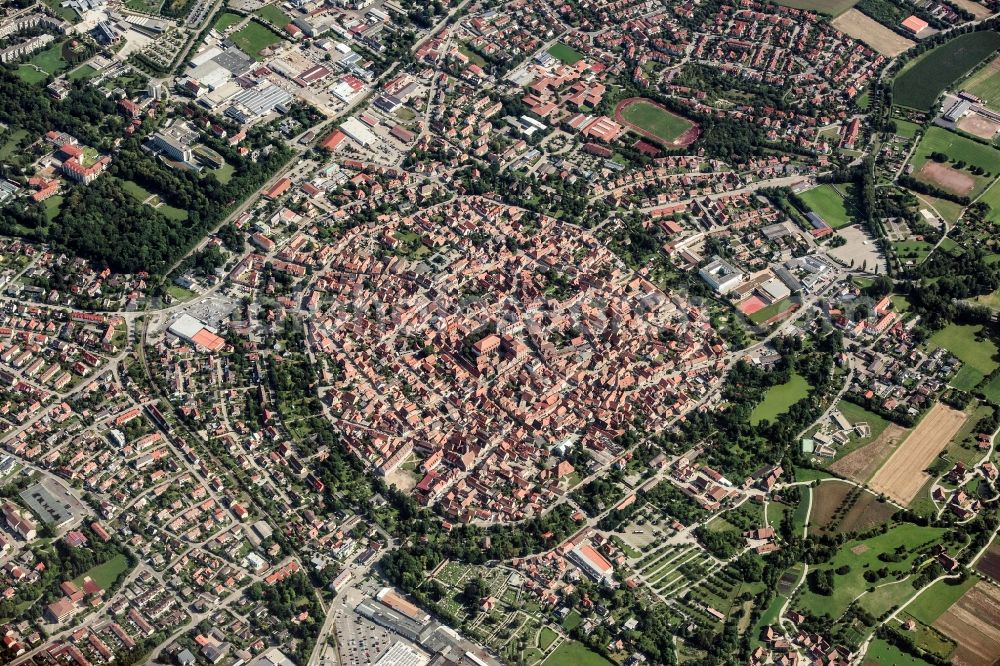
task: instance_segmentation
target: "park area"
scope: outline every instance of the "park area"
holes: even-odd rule
[[[911,162],[917,179],[957,195],[975,197],[982,193],[995,178],[1000,169],[1000,150],[965,137],[940,127],[935,126],[929,128],[917,147]],[[941,153],[948,157],[949,162],[937,162],[930,158],[932,153]],[[968,167],[977,167],[985,171],[984,175],[972,174]],[[957,168],[954,162],[964,162],[964,168]]]
[[[983,330],[982,325],[967,325],[951,324],[933,333],[928,344],[933,347],[943,347],[963,362],[963,366],[950,382],[955,388],[966,391],[971,390],[981,383],[983,379],[993,373],[1000,365],[996,360],[998,349],[992,338],[982,336]]]
[[[682,147],[690,145],[698,137],[698,127],[692,122],[651,101],[640,98],[629,98],[618,103],[615,110],[615,118],[640,135],[654,140],[668,147]]]
[[[574,49],[564,44],[557,42],[548,49],[548,53],[565,64],[572,65],[583,59],[583,55]]]
[[[952,86],[986,58],[1000,49],[1000,33],[988,30],[982,30],[961,35],[927,52],[910,63],[895,78],[893,84],[893,102],[902,106],[924,111],[929,110],[941,93]]]
[[[49,47],[36,53],[26,62],[19,65],[16,71],[17,76],[27,83],[36,83],[44,81],[50,75],[54,75],[66,69],[70,64],[63,58],[63,42],[54,42]]]
[[[847,194],[848,183],[840,183],[836,184],[828,183],[813,188],[798,195],[808,208],[824,219],[831,228],[838,229],[858,221],[856,209],[846,198]]]
[[[763,400],[755,407],[750,416],[750,425],[757,425],[764,421],[772,421],[785,412],[794,404],[807,396],[811,387],[805,378],[797,373],[793,373],[787,382],[770,387],[767,391]]]
[[[257,60],[261,60],[261,54],[264,50],[281,42],[281,37],[264,25],[255,21],[252,21],[229,37],[234,44],[246,53]]]
[[[905,506],[915,498],[920,490],[931,477],[925,471],[930,464],[957,433],[966,419],[966,413],[951,408],[941,403],[936,403],[872,478],[869,484],[874,491],[882,493]]]

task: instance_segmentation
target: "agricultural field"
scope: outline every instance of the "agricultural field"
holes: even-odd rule
[[[977,583],[976,578],[971,576],[960,582],[953,580],[943,580],[936,583],[925,591],[916,599],[907,606],[905,612],[921,623],[931,625],[972,587]]]
[[[628,122],[638,127],[668,145],[673,143],[694,126],[692,122],[652,103],[637,101],[621,108],[621,115]]]
[[[262,51],[281,42],[282,38],[264,25],[254,21],[252,21],[238,31],[230,35],[230,39],[241,49],[253,58],[260,60]]]
[[[903,652],[894,646],[882,639],[876,639],[871,642],[865,655],[864,666],[927,666],[927,662]]]
[[[1000,150],[977,142],[940,127],[935,126],[928,129],[918,146],[911,160],[914,176],[918,179],[958,195],[974,197],[983,192],[995,178],[1000,168]],[[940,163],[930,159],[931,153],[942,153],[948,156],[950,163]],[[975,165],[985,171],[986,175],[974,175],[967,169]],[[966,163],[966,168],[956,169],[953,164],[956,160]]]
[[[938,454],[956,434],[966,419],[966,413],[951,408],[938,402],[926,415],[872,478],[869,485],[874,491],[883,493],[905,506],[909,504],[930,477],[925,470]]]
[[[858,221],[856,208],[845,198],[847,183],[839,184],[824,184],[799,194],[799,198],[814,212],[824,219],[832,228],[838,229]]]
[[[836,534],[844,534],[854,532],[864,532],[877,526],[887,524],[896,510],[892,505],[881,501],[870,492],[846,482],[835,480],[828,480],[820,483],[818,487],[813,489],[812,509],[809,522],[819,533]]]
[[[987,64],[963,83],[961,89],[976,96],[987,106],[1000,112],[1000,56]]]
[[[788,382],[769,388],[764,398],[751,413],[750,420],[750,425],[757,425],[766,420],[772,421],[785,412],[794,404],[807,396],[811,387],[804,377],[794,372]]]
[[[975,567],[978,572],[996,581],[1000,582],[1000,544],[995,540],[976,563]]]
[[[930,110],[940,94],[952,85],[1000,47],[1000,33],[992,31],[979,31],[962,35],[928,52],[908,65],[893,81],[893,101],[902,106],[924,111]]]
[[[564,44],[557,42],[548,49],[548,53],[565,64],[572,65],[584,58],[583,54]]]
[[[929,340],[929,346],[945,348],[962,362],[963,366],[951,381],[951,385],[962,390],[972,390],[1000,366],[1000,362],[996,361],[998,349],[994,341],[988,337],[981,339],[977,338],[984,328],[980,325],[965,325],[951,324],[934,333]]]
[[[833,20],[830,24],[843,33],[864,43],[877,52],[886,56],[895,56],[907,50],[915,43],[911,40],[902,36],[872,19],[858,10],[851,8]]]
[[[957,648],[953,657],[953,663],[975,666],[989,666],[995,663],[1000,653],[1000,590],[987,582],[980,582],[966,593],[933,623],[933,627],[956,642]]]

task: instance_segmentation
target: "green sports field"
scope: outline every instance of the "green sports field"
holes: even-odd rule
[[[844,197],[841,193],[847,194],[846,190],[848,183],[835,184],[824,184],[799,194],[799,198],[814,212],[821,216],[832,228],[837,229],[850,225],[857,221],[855,208]]]
[[[245,26],[230,36],[231,40],[241,49],[253,58],[260,60],[260,54],[265,49],[281,42],[282,38],[267,27],[255,21],[251,21]]]
[[[583,55],[574,49],[562,43],[556,43],[547,50],[549,54],[566,64],[572,65],[584,58]]]
[[[978,97],[987,106],[995,110],[1000,110],[1000,57],[987,64],[968,79],[960,88]]]
[[[1000,47],[1000,33],[993,31],[979,31],[962,35],[928,52],[905,68],[893,81],[893,100],[896,104],[920,110],[929,110],[939,95]]]
[[[693,126],[691,122],[684,118],[668,111],[653,104],[639,101],[624,107],[621,112],[624,119],[648,132],[666,143],[671,143],[677,139]]]
[[[963,161],[969,166],[977,166],[985,171],[987,175],[974,175],[966,168],[960,172],[972,178],[976,182],[968,196],[975,197],[982,193],[1000,171],[1000,150],[985,144],[980,143],[956,133],[937,126],[931,126],[920,142],[911,160],[914,170],[914,176],[921,180],[927,180],[918,173],[928,160],[931,153],[937,152],[945,154],[952,161]],[[946,185],[932,181],[925,181],[948,190]],[[954,166],[949,163],[944,166]]]
[[[807,396],[810,386],[806,379],[797,373],[793,373],[788,382],[771,387],[766,393],[764,399],[755,407],[750,416],[750,425],[756,425],[766,420],[772,421],[780,415],[784,413],[794,404]]]

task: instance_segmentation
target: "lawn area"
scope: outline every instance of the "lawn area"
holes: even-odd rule
[[[133,181],[120,181],[122,188],[129,194],[141,202],[144,202],[154,194]]]
[[[578,626],[582,623],[582,618],[577,611],[573,610],[566,617],[563,621],[562,625],[565,630],[570,631]]]
[[[227,29],[239,23],[244,17],[240,15],[230,12],[224,12],[219,17],[213,27],[217,32],[223,32]]]
[[[997,369],[1000,365],[995,359],[998,350],[996,344],[990,339],[979,341],[976,337],[982,330],[982,325],[966,325],[950,324],[931,335],[929,344],[935,347],[944,347],[963,362],[964,366],[951,381],[951,385],[962,390],[970,390],[979,384],[983,379]]]
[[[995,403],[1000,403],[1000,374],[997,374],[996,376],[980,388],[987,399]]]
[[[798,195],[807,206],[826,221],[832,228],[837,229],[852,224],[857,221],[855,208],[845,199],[842,193],[846,194],[847,183],[840,184],[824,184],[809,190]]]
[[[976,96],[987,106],[995,110],[1000,110],[1000,57],[987,64],[963,83],[962,89]]]
[[[772,421],[778,416],[784,413],[794,404],[806,396],[811,388],[806,379],[797,373],[793,373],[788,382],[769,388],[763,400],[755,407],[750,416],[750,425],[756,425],[766,420]]]
[[[894,241],[890,244],[896,255],[904,264],[908,261],[918,264],[922,263],[930,253],[933,247],[931,243],[924,241]]]
[[[990,211],[986,218],[996,224],[1000,224],[1000,186],[995,182],[982,196],[980,200],[990,205]]]
[[[163,0],[126,0],[125,5],[130,9],[140,12],[152,14],[158,14],[163,3]]]
[[[980,31],[961,35],[936,48],[931,50],[904,69],[893,81],[893,99],[896,104],[920,110],[929,110],[940,94],[1000,47],[1000,33],[993,31]]]
[[[692,127],[693,123],[684,118],[653,104],[644,102],[636,102],[628,105],[621,111],[624,119],[647,131],[666,143],[670,143],[677,139]]]
[[[876,585],[893,582],[898,574],[908,575],[913,561],[917,558],[917,550],[926,545],[933,544],[947,531],[943,528],[922,527],[908,522],[895,526],[884,534],[879,534],[863,541],[852,540],[842,545],[828,567],[820,566],[814,569],[836,569],[847,565],[851,569],[844,575],[834,574],[834,583],[831,595],[817,594],[806,586],[798,605],[809,609],[816,615],[828,614],[833,618],[838,617],[854,599],[873,584],[864,579],[864,571],[888,568],[889,575],[881,579]],[[898,562],[884,562],[878,558],[881,553],[893,553],[900,545],[907,549],[904,557]],[[914,590],[908,583],[888,587],[893,595],[913,594]]]
[[[917,132],[921,130],[921,125],[909,121],[893,118],[896,128],[895,134],[898,136],[910,139],[914,138]]]
[[[96,583],[106,590],[110,588],[118,578],[121,575],[128,571],[128,563],[124,555],[118,555],[103,564],[94,567],[73,581],[78,586],[82,585],[85,577],[88,576]]]
[[[578,641],[569,640],[562,643],[543,663],[547,666],[613,666],[611,662],[600,655],[590,650]]]
[[[265,49],[280,43],[282,38],[270,29],[257,21],[252,21],[229,37],[233,43],[249,55],[257,60],[261,59],[260,54]]]
[[[51,222],[55,219],[59,212],[64,198],[62,195],[54,195],[46,199],[42,204],[44,208],[46,217],[49,222]]]
[[[543,651],[547,649],[557,637],[557,633],[548,627],[544,627],[539,631],[538,642],[538,647]]]
[[[233,165],[226,163],[221,167],[211,171],[222,184],[226,184],[230,182],[235,172],[235,168]]]
[[[557,42],[548,49],[549,54],[566,64],[572,65],[584,58],[583,55],[574,49],[564,44]]]
[[[473,50],[465,43],[461,43],[458,48],[460,53],[467,57],[471,64],[475,64],[480,67],[484,67],[486,63],[485,59]]]
[[[917,197],[930,209],[936,210],[939,215],[950,224],[954,224],[964,210],[964,206],[958,203],[924,194],[918,194]]]
[[[775,4],[783,6],[811,11],[836,17],[854,6],[859,0],[776,0]]]
[[[790,299],[786,297],[749,315],[749,319],[754,323],[759,325],[788,310],[793,304]]]
[[[977,142],[943,128],[935,126],[928,129],[918,146],[911,161],[915,177],[924,182],[953,191],[957,194],[966,194],[942,183],[931,180],[919,173],[928,160],[931,153],[938,152],[947,155],[950,161],[943,165],[954,168],[952,162],[961,160],[968,166],[958,172],[975,180],[975,185],[967,196],[974,197],[983,192],[1000,170],[1000,150]],[[981,176],[972,174],[967,168],[973,166],[979,166],[989,175]]]
[[[887,420],[876,414],[860,406],[846,400],[841,400],[838,404],[838,409],[851,424],[866,422],[870,429],[870,435],[866,437],[851,436],[850,442],[837,448],[836,460],[879,437],[889,424]]]
[[[906,612],[911,615],[917,620],[927,625],[931,625],[953,604],[969,589],[977,583],[978,579],[974,576],[969,576],[964,582],[957,584],[950,580],[939,581],[929,588],[906,607]]]
[[[89,78],[93,76],[97,73],[96,69],[89,65],[82,65],[68,74],[68,79],[73,80],[80,80]]]
[[[283,28],[291,22],[290,18],[276,5],[272,4],[263,6],[254,12],[255,15],[260,17],[279,28]]]
[[[10,134],[6,136],[6,140],[2,147],[0,147],[0,160],[6,160],[16,151],[21,140],[28,136],[28,131],[19,128],[12,131]]]
[[[875,639],[870,644],[865,657],[865,662],[866,666],[927,666],[928,662],[905,653],[881,639]]]

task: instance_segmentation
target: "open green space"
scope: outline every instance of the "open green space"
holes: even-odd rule
[[[986,218],[996,224],[1000,224],[1000,184],[996,180],[991,187],[983,194],[980,201],[990,205],[990,210]]]
[[[906,607],[906,612],[919,621],[927,625],[931,625],[953,604],[969,589],[976,584],[977,580],[974,576],[968,576],[965,581],[959,583],[953,580],[945,580],[939,581],[926,590]]]
[[[926,558],[930,547],[947,531],[943,528],[922,527],[908,522],[895,526],[885,533],[860,541],[854,539],[841,545],[829,566],[815,567],[814,571],[827,570],[835,571],[843,566],[849,568],[844,575],[833,573],[833,584],[829,594],[821,594],[806,585],[797,605],[810,609],[817,616],[826,614],[833,618],[839,617],[851,602],[874,584],[863,578],[866,571],[888,570],[888,574],[873,585],[883,585],[909,575],[912,563],[919,557]],[[913,587],[906,582],[899,585],[890,585],[881,596],[887,597],[886,604],[914,593]],[[883,562],[878,556],[886,553],[893,554],[900,547],[905,549],[897,562]]]
[[[895,135],[909,139],[914,138],[917,132],[921,130],[921,125],[905,120],[893,118],[896,128]]]
[[[944,189],[949,189],[942,184],[926,178],[918,172],[927,163],[932,153],[943,153],[950,160],[943,165],[955,168],[953,162],[962,161],[966,166],[959,172],[973,178],[975,185],[967,196],[974,197],[983,192],[994,179],[1000,169],[1000,150],[965,137],[959,134],[934,125],[928,129],[918,145],[911,160],[914,176],[920,180]],[[974,166],[981,168],[986,173],[982,175],[972,174],[968,168]],[[965,194],[965,192],[956,192],[956,194]]]
[[[82,585],[85,578],[88,576],[97,584],[106,590],[110,588],[118,578],[121,575],[128,571],[128,563],[125,555],[118,555],[102,564],[96,566],[72,581],[78,586]]]
[[[69,80],[80,80],[89,78],[95,75],[97,71],[95,68],[89,65],[82,65],[71,72],[67,75]]]
[[[799,198],[814,212],[824,219],[832,228],[837,229],[857,222],[856,209],[844,197],[848,183],[840,184],[824,184],[799,194]]]
[[[234,44],[253,58],[260,60],[262,51],[281,42],[282,38],[269,28],[256,21],[252,21],[229,37]]]
[[[995,60],[985,65],[962,84],[961,88],[977,97],[987,106],[1000,111],[1000,69],[997,65],[999,61]]]
[[[221,167],[211,171],[221,183],[226,184],[230,182],[235,172],[235,167],[227,162]]]
[[[992,402],[1000,404],[1000,375],[999,373],[978,389],[982,391],[986,398]]]
[[[216,21],[213,27],[217,32],[223,32],[234,25],[238,24],[245,17],[231,12],[223,12]]]
[[[582,54],[574,49],[564,44],[557,42],[548,49],[549,54],[566,64],[571,65],[584,58]]]
[[[592,651],[578,641],[568,640],[561,644],[543,663],[547,666],[613,666],[611,662],[600,655]]]
[[[783,6],[826,14],[834,17],[838,16],[854,6],[860,0],[775,0],[775,4]]]
[[[625,107],[622,111],[623,118],[655,136],[666,143],[672,143],[694,125],[688,120],[651,103],[641,102],[635,102]]]
[[[930,253],[934,246],[930,242],[913,240],[914,241],[895,241],[891,242],[891,247],[898,258],[904,263],[911,261],[915,264],[922,263]]]
[[[836,460],[842,457],[879,437],[889,424],[887,420],[876,414],[852,402],[841,400],[838,404],[837,408],[852,425],[863,422],[868,424],[870,433],[867,437],[860,437],[852,434],[850,442],[837,448]]]
[[[122,188],[129,194],[141,202],[144,202],[154,195],[153,193],[133,181],[121,181]]]
[[[1000,33],[993,31],[979,31],[961,35],[930,51],[902,71],[893,81],[893,100],[896,104],[920,110],[929,110],[939,95],[1000,47]]]
[[[1000,366],[995,358],[998,350],[994,340],[987,338],[980,340],[976,337],[983,329],[982,325],[971,325],[949,324],[932,335],[928,343],[935,347],[944,347],[964,363],[963,367],[951,381],[952,386],[964,390],[970,390]]]
[[[2,147],[0,147],[0,160],[6,160],[17,150],[21,141],[28,136],[28,131],[18,128],[5,135],[5,141]]]
[[[810,386],[806,379],[798,373],[793,373],[788,381],[782,384],[774,386],[768,389],[763,400],[755,407],[750,416],[750,425],[757,425],[765,420],[772,421],[777,417],[785,412],[794,404],[807,396]]]
[[[573,610],[565,618],[562,623],[563,628],[568,631],[574,629],[582,623],[582,618],[577,611]]]
[[[924,194],[917,194],[917,198],[921,201],[921,208],[926,208],[932,212],[936,211],[944,220],[950,224],[954,224],[960,217],[964,209],[964,205],[945,199],[939,198]]]
[[[270,4],[262,7],[255,11],[254,14],[273,24],[276,27],[283,28],[291,22],[290,18],[275,4]]]

